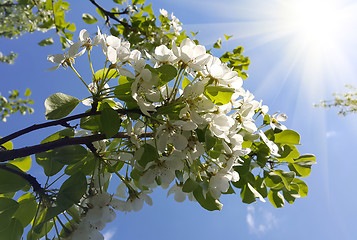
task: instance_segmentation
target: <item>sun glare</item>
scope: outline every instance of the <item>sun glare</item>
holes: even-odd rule
[[[282,4],[278,14],[282,24],[282,28],[286,31],[292,34],[295,38],[296,47],[306,47],[313,51],[326,47],[330,47],[330,45],[336,43],[336,39],[344,30],[344,16],[340,10],[341,7],[338,0],[293,0],[282,3]]]

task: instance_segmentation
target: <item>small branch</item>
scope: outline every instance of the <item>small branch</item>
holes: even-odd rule
[[[103,134],[97,134],[93,135],[80,137],[69,138],[67,137],[53,141],[45,143],[23,148],[11,150],[4,151],[0,151],[0,162],[5,162],[9,160],[14,160],[12,159],[28,156],[34,154],[43,152],[66,146],[72,145],[89,144],[93,142],[105,139],[109,139]],[[119,132],[111,138],[128,138],[131,136],[124,132]],[[153,137],[153,133],[149,132],[151,133],[146,133],[139,135],[139,138]]]
[[[40,124],[36,124],[13,133],[5,137],[0,139],[0,145],[1,145],[9,141],[27,133],[40,129],[58,125],[64,126],[68,126],[67,122],[85,117],[97,115],[101,115],[101,111],[91,111],[89,112],[83,113],[67,117],[61,119],[48,122]],[[120,109],[116,110],[119,114],[133,113],[137,113],[141,114],[140,110],[133,109],[133,110]]]
[[[0,169],[2,169],[15,174],[21,177],[27,181],[33,188],[35,192],[42,196],[45,195],[45,192],[41,185],[37,180],[36,178],[31,175],[21,171],[21,172],[6,165],[2,164],[0,164]]]
[[[126,14],[128,13],[128,10],[124,10],[123,12],[115,13],[111,12],[106,10],[97,3],[96,2],[95,0],[89,0],[92,4],[96,6],[106,17],[106,22],[109,22],[109,19],[112,19],[116,21],[125,27],[130,29],[132,27],[129,24],[118,19],[115,15]]]

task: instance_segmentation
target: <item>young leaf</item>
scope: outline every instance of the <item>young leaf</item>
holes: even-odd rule
[[[111,108],[108,104],[105,104],[109,106],[105,108],[101,111],[101,113],[100,117],[102,125],[101,129],[104,134],[105,134],[107,138],[113,137],[119,130],[121,126],[121,119],[117,112]]]
[[[19,207],[15,213],[14,216],[16,218],[20,221],[23,227],[25,227],[31,222],[34,217],[36,213],[37,208],[37,204],[35,198],[35,196],[31,193],[25,193],[25,194],[21,196],[18,200]]]
[[[220,203],[218,199],[214,199],[208,191],[206,194],[206,196],[204,196],[202,187],[200,186],[193,191],[193,194],[195,198],[199,203],[201,206],[207,210],[212,211],[217,210],[221,210],[223,206],[224,205]]]
[[[270,202],[271,202],[274,207],[279,208],[284,207],[285,203],[284,198],[279,192],[270,190],[268,194],[268,198]]]
[[[49,120],[58,119],[65,117],[72,112],[77,105],[78,105],[79,101],[77,98],[61,93],[57,93],[50,96],[50,97],[45,100],[45,106],[46,110],[45,114],[47,119]]]
[[[222,86],[207,86],[204,92],[204,95],[211,100],[214,104],[219,105],[223,105],[229,103],[233,94],[236,91],[232,88],[230,88]]]
[[[19,206],[19,205],[15,200],[7,198],[1,197],[0,198],[0,232],[7,228],[10,223],[11,218],[12,218]]]
[[[93,16],[89,14],[85,13],[83,15],[82,13],[82,18],[85,23],[89,24],[93,24],[97,22],[98,20]]]
[[[32,162],[31,156],[27,156],[27,157],[18,158],[14,160],[9,161],[8,163],[9,163],[16,166],[20,169],[25,172],[30,170],[31,166],[31,162]]]
[[[87,182],[86,178],[84,174],[80,172],[77,173],[71,176],[64,182],[60,188],[57,198],[57,202],[58,206],[62,207],[64,210],[69,208],[74,204],[78,202],[85,193],[87,188]]]
[[[0,232],[0,240],[20,240],[22,236],[24,230],[21,223],[18,219],[14,218],[13,218],[9,221],[9,225],[4,230]]]
[[[6,193],[15,192],[20,190],[27,185],[28,185],[28,183],[25,179],[18,175],[4,169],[0,169],[0,193]],[[9,164],[2,164],[0,165],[5,165],[19,172],[23,173],[20,169],[13,165]]]
[[[300,143],[300,135],[296,132],[292,130],[288,130],[288,129],[276,134],[274,134],[275,139],[274,141],[275,143],[288,144],[299,145]]]
[[[39,42],[38,45],[43,46],[52,45],[54,42],[52,38],[49,38],[45,39]]]

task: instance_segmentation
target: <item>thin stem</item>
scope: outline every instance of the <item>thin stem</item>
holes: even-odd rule
[[[90,92],[91,92],[88,85],[86,83],[80,75],[73,66],[72,64],[69,64],[70,67],[76,74],[80,79],[82,82]]]
[[[92,71],[93,77],[93,79],[95,75],[94,70],[92,64],[90,53],[90,52],[88,49],[87,52],[88,57],[91,70]]]

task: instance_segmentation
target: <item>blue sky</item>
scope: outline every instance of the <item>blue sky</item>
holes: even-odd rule
[[[231,50],[241,44],[245,49],[245,55],[250,57],[252,63],[248,72],[250,77],[244,82],[244,86],[270,107],[270,114],[279,111],[287,114],[289,118],[285,125],[300,133],[302,145],[298,148],[301,153],[312,153],[316,155],[318,163],[313,168],[311,175],[306,180],[309,187],[309,195],[281,209],[276,209],[269,203],[243,204],[239,196],[231,195],[223,197],[222,202],[224,206],[222,212],[208,212],[193,202],[176,203],[172,197],[166,198],[166,190],[156,189],[152,195],[154,206],[145,206],[140,212],[124,214],[118,211],[116,221],[103,230],[108,239],[216,239],[292,239],[356,239],[355,224],[357,211],[355,205],[356,193],[354,179],[357,164],[354,149],[356,145],[356,115],[344,117],[337,116],[337,111],[314,108],[313,104],[323,99],[331,99],[332,92],[343,92],[345,83],[357,85],[357,73],[354,67],[357,63],[356,32],[357,18],[353,16],[357,6],[357,1],[348,0],[306,1],[302,7],[305,11],[304,18],[309,20],[300,26],[292,9],[298,9],[297,1],[291,0],[242,1],[226,0],[190,1],[186,0],[176,1],[157,0],[152,2],[154,11],[158,14],[160,8],[166,9],[169,13],[173,12],[182,22],[184,28],[194,32],[199,31],[197,39],[209,48],[219,37],[224,38],[223,34],[235,36],[228,41],[223,41],[223,50]],[[88,94],[70,70],[60,69],[54,72],[44,72],[53,65],[46,61],[47,55],[62,52],[58,43],[48,47],[38,47],[36,43],[53,33],[49,32],[44,34],[38,33],[23,36],[16,40],[0,39],[1,50],[6,54],[11,50],[20,54],[14,66],[0,64],[2,77],[0,91],[4,96],[9,89],[18,89],[23,93],[27,87],[32,90],[35,103],[35,114],[27,116],[13,115],[7,123],[0,123],[0,136],[6,135],[14,131],[32,124],[45,121],[43,101],[51,94],[61,92],[80,98],[85,98]],[[81,23],[81,12],[96,13],[90,4],[81,5],[76,1],[72,1],[72,11],[67,18],[77,24],[77,33],[84,27],[94,32],[96,27]],[[54,128],[23,136],[14,141],[16,147],[34,144],[58,129]],[[78,64],[84,71],[89,70],[85,59],[78,59]],[[34,175],[41,172],[33,168]],[[111,6],[108,0],[105,6]],[[329,14],[321,15],[321,11]],[[330,27],[325,29],[327,22]],[[313,10],[317,5],[319,10]],[[217,51],[218,56],[223,51]]]

